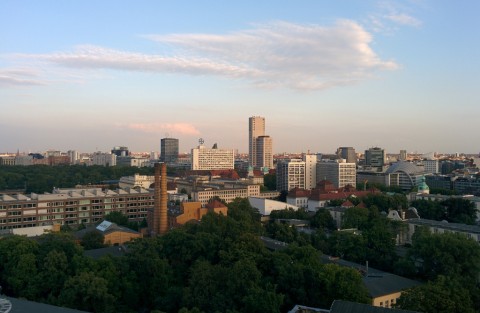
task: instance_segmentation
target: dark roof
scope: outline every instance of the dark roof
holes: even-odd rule
[[[336,264],[352,268],[358,270],[363,275],[362,280],[369,293],[370,297],[374,298],[398,292],[420,285],[420,283],[416,281],[390,273],[381,271],[370,267],[367,274],[367,267],[357,263],[351,262],[337,258],[334,258],[327,255],[322,255],[321,257],[323,262]]]
[[[330,313],[417,313],[419,312],[396,309],[380,307],[376,307],[371,305],[365,304],[346,301],[340,300],[335,300],[332,305],[331,310],[330,308]]]
[[[85,234],[89,232],[94,231],[98,232],[104,235],[110,234],[111,233],[121,231],[119,232],[124,232],[136,234],[139,234],[139,232],[133,230],[126,227],[120,226],[114,223],[112,223],[104,230],[99,230],[98,226],[90,226],[81,230],[75,232],[74,234],[77,239],[82,239]]]
[[[8,300],[11,304],[11,308],[10,313],[29,313],[33,312],[38,313],[89,313],[86,311],[82,311],[68,308],[60,307],[42,303],[24,300],[14,298],[6,297],[1,297]]]
[[[119,257],[123,256],[127,253],[127,249],[125,246],[121,245],[122,246],[114,246],[102,248],[97,249],[87,250],[84,251],[84,255],[90,257],[94,259],[98,259],[104,256],[109,255],[110,255],[114,257]]]

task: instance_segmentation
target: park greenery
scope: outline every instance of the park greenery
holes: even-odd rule
[[[21,189],[28,193],[32,192],[37,193],[51,192],[54,187],[72,188],[77,185],[100,184],[106,181],[118,180],[123,176],[130,176],[136,173],[143,175],[153,175],[153,168],[144,167],[140,168],[125,166],[94,166],[72,165],[46,166],[48,165],[35,165],[31,166],[0,166],[0,190],[16,190]]]

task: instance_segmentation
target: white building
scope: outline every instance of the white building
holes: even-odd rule
[[[109,153],[95,152],[92,156],[91,161],[91,165],[110,166],[115,166],[117,162],[116,161],[117,156],[114,154]]]
[[[341,188],[350,185],[356,187],[356,163],[346,163],[346,159],[341,159],[333,161],[322,161],[317,163],[317,181],[326,180],[330,181],[334,184],[335,188]]]
[[[426,174],[427,173],[437,174],[440,173],[439,166],[439,162],[440,161],[431,159],[429,160],[426,159],[421,162],[421,164],[423,164]]]
[[[140,187],[145,189],[149,189],[154,182],[155,181],[155,177],[154,176],[144,175],[134,174],[134,176],[125,176],[120,178],[119,183],[119,187],[123,189],[128,188],[126,187],[131,188]]]
[[[249,197],[248,199],[250,204],[252,207],[257,209],[261,215],[266,216],[266,215],[270,215],[271,212],[275,210],[282,210],[289,209],[298,210],[299,208],[293,205],[284,202],[256,197]]]
[[[303,154],[302,159],[305,163],[305,189],[309,190],[315,188],[317,181],[317,166],[316,168],[317,162],[317,155],[315,154]]]
[[[277,190],[282,191],[289,191],[296,187],[303,189],[305,189],[305,162],[299,159],[293,159],[280,161],[277,164],[276,177],[277,175]]]
[[[199,146],[191,150],[192,151],[191,158],[192,158],[191,167],[192,170],[213,170],[230,169],[234,169],[234,165],[235,155],[234,149],[209,149],[202,145]]]

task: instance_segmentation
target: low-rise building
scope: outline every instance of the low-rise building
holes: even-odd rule
[[[457,223],[449,223],[445,221],[438,221],[423,219],[412,219],[407,221],[408,225],[408,235],[406,241],[408,243],[412,243],[412,239],[414,232],[420,227],[425,227],[429,229],[433,234],[449,233],[462,234],[480,243],[480,225],[469,225]]]
[[[283,202],[264,198],[254,197],[249,197],[248,199],[251,206],[257,209],[261,215],[265,216],[270,215],[271,212],[275,210],[281,210],[290,209],[295,210],[295,211],[299,209],[299,207]]]

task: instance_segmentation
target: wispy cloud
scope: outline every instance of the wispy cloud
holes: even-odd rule
[[[413,17],[403,13],[397,13],[399,14],[394,14],[386,15],[385,18],[399,24],[411,26],[416,27],[418,27],[422,25],[421,21]]]
[[[189,135],[197,135],[201,132],[195,128],[192,124],[184,123],[134,123],[127,125],[127,128],[143,132],[150,133],[160,133],[169,132],[178,134]]]
[[[16,69],[13,68],[9,69],[0,69],[0,87],[22,86],[26,86],[45,85],[46,83],[40,79],[37,72],[31,69],[19,68]]]
[[[145,37],[163,44],[167,44],[173,49],[170,55],[150,54],[115,50],[97,46],[80,46],[69,52],[59,52],[35,57],[63,66],[88,69],[109,69],[133,71],[144,71],[162,73],[182,73],[192,75],[210,75],[247,80],[259,87],[273,88],[280,87],[302,90],[317,90],[354,83],[371,77],[373,73],[382,70],[392,70],[399,67],[394,61],[381,59],[370,46],[373,36],[357,23],[349,20],[341,20],[332,26],[327,27],[313,24],[303,25],[284,22],[275,22],[257,25],[250,29],[222,35],[206,34],[191,34],[151,35]]]

